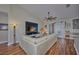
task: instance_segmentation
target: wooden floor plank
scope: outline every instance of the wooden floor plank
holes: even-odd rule
[[[63,39],[58,39],[56,43],[47,51],[46,55],[76,55],[77,54],[75,49],[74,46],[74,40],[67,39],[61,40]],[[26,54],[22,48],[20,48],[19,44],[11,45],[9,46],[5,44],[0,44],[0,55],[27,55],[27,52]]]
[[[74,40],[66,39],[62,40],[64,39],[58,39],[58,40],[49,50],[46,54],[51,55],[76,55],[77,54],[76,51],[74,47]]]

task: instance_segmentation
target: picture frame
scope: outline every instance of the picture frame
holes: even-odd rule
[[[79,29],[79,19],[73,19],[73,29]]]
[[[0,23],[0,31],[3,30],[8,30],[8,24],[4,23]]]

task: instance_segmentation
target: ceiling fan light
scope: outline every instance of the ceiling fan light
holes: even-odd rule
[[[50,12],[48,12],[48,17],[45,17],[46,20],[49,21],[55,20],[57,17],[49,16],[50,14]]]

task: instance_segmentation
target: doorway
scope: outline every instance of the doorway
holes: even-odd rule
[[[8,13],[4,12],[0,12],[0,44],[7,43],[8,45]]]

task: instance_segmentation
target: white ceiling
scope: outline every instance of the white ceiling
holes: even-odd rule
[[[67,17],[65,16],[70,17],[78,17],[79,15],[79,5],[70,5],[70,7],[68,8],[66,8],[66,4],[21,4],[23,5],[19,5],[23,8],[27,11],[27,10],[33,14],[42,18],[47,17],[47,13],[49,10],[52,16],[63,17]]]

